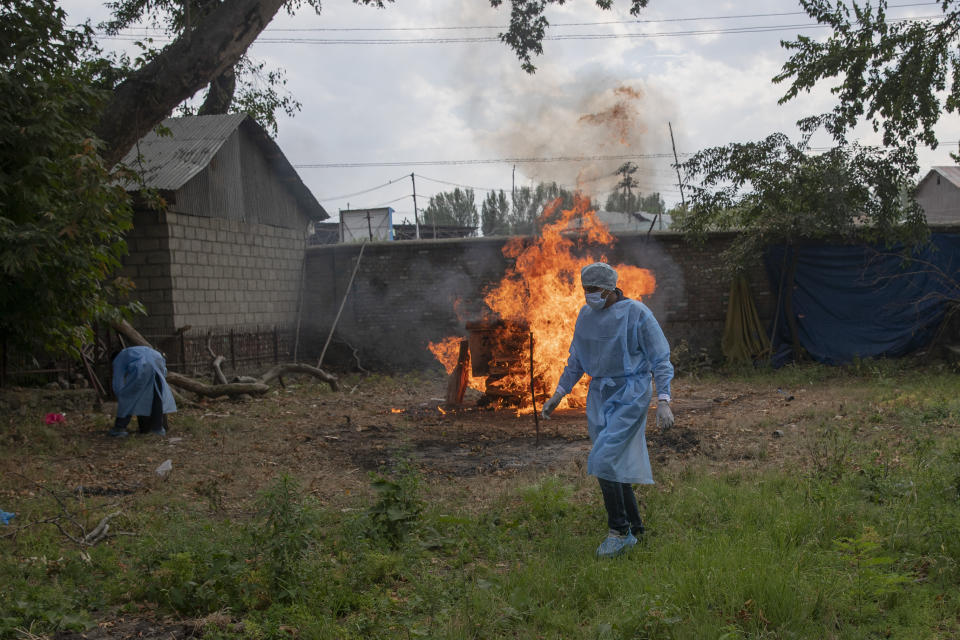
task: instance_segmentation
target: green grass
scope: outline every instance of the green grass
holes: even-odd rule
[[[857,375],[849,371],[823,376],[816,384],[845,384],[851,398],[843,421],[811,414],[808,433],[811,463],[801,467],[713,474],[693,468],[658,474],[658,485],[640,490],[648,533],[628,557],[598,562],[592,555],[604,532],[605,516],[593,478],[542,476],[495,495],[481,510],[471,505],[467,491],[448,490],[443,501],[432,497],[427,483],[407,470],[346,510],[320,507],[289,477],[280,477],[250,518],[238,523],[212,517],[211,511],[172,498],[141,502],[116,526],[139,533],[83,550],[69,544],[52,525],[35,526],[0,541],[0,637],[16,637],[17,628],[39,633],[85,628],[101,618],[147,611],[178,617],[201,617],[221,610],[234,620],[233,627],[209,623],[204,638],[289,638],[293,629],[303,638],[663,638],[678,639],[787,638],[954,638],[960,636],[960,570],[960,379],[955,374],[903,372]],[[82,504],[62,498],[77,515],[92,524],[107,505],[89,498]],[[54,499],[39,496],[24,522],[59,512]],[[896,439],[876,436],[880,428],[898,430]]]

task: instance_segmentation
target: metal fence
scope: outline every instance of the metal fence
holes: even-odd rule
[[[227,376],[255,373],[278,363],[293,361],[297,337],[295,327],[254,325],[209,329],[192,329],[172,335],[143,333],[145,339],[165,355],[168,370],[192,376],[204,376],[212,372],[213,353],[224,358],[221,368]],[[96,328],[94,342],[84,348],[84,359],[55,358],[41,354],[20,353],[2,344],[2,363],[0,367],[0,386],[35,385],[60,381],[82,384],[80,379],[90,383],[91,373],[105,385],[109,387],[111,355],[124,347],[117,334],[109,328]]]

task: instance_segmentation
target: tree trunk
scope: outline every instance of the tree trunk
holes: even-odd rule
[[[186,31],[149,63],[132,74],[115,89],[112,99],[107,104],[95,133],[104,142],[103,157],[106,166],[115,166],[137,141],[170,114],[176,106],[209,84],[211,80],[234,66],[283,5],[284,0],[226,0],[219,7],[201,19],[193,29]]]
[[[207,95],[202,105],[196,115],[219,115],[228,113],[230,107],[233,101],[236,85],[236,80],[235,69],[231,67],[226,70],[210,82]]]
[[[254,395],[260,395],[269,391],[270,387],[262,382],[248,383],[234,383],[209,385],[173,372],[168,372],[166,378],[169,384],[176,386],[181,389],[206,397],[232,396],[245,394]]]

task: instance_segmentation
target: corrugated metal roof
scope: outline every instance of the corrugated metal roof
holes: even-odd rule
[[[248,116],[244,114],[217,115],[170,118],[163,121],[162,126],[167,128],[172,135],[160,135],[153,131],[142,138],[123,159],[123,163],[141,173],[146,187],[164,190],[177,190],[206,167],[228,138]]]
[[[960,189],[960,166],[933,166],[930,171],[936,172],[956,186]]]
[[[160,135],[153,131],[146,135],[123,158],[122,163],[140,172],[146,187],[161,190],[177,191],[207,166],[223,145],[238,128],[243,127],[256,141],[264,155],[310,217],[315,220],[323,220],[330,217],[300,178],[279,147],[260,125],[246,113],[168,118],[160,124],[169,130],[169,134]]]

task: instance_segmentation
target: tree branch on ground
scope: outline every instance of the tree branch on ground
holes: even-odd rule
[[[334,375],[312,366],[296,363],[286,363],[275,366],[254,382],[238,382],[212,385],[201,382],[175,372],[168,371],[166,380],[171,385],[204,397],[214,398],[224,396],[232,397],[242,395],[262,395],[270,390],[269,383],[287,373],[298,373],[309,374],[329,384],[333,391],[339,391],[339,379]],[[141,334],[126,321],[114,323],[114,329],[133,344],[155,348]]]
[[[213,380],[214,384],[228,384],[228,381],[222,371],[221,366],[225,359],[223,355],[217,355],[212,348],[211,343],[212,329],[207,334],[207,339],[206,346],[212,360],[211,365],[213,372]]]
[[[20,531],[29,527],[41,524],[50,524],[57,528],[62,535],[79,547],[91,547],[108,538],[121,535],[137,535],[131,532],[119,531],[111,532],[110,521],[123,514],[120,510],[114,511],[102,517],[94,528],[88,531],[82,522],[74,515],[56,492],[38,483],[19,473],[11,472],[11,475],[15,475],[33,484],[37,489],[50,495],[57,503],[60,509],[60,513],[43,519],[15,526],[12,531],[3,534],[0,538],[15,537]]]

